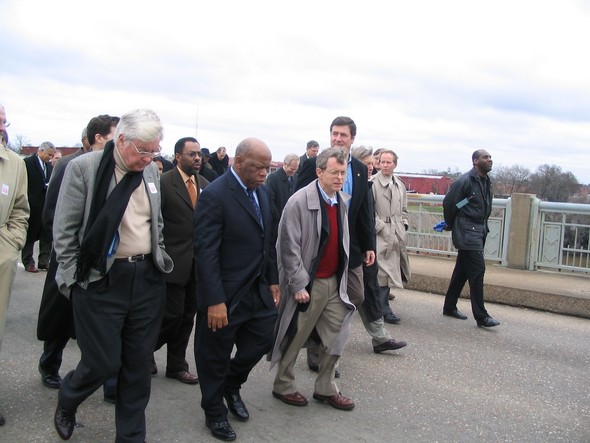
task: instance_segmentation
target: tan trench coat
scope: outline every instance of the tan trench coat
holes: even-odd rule
[[[395,176],[388,178],[379,172],[370,179],[373,183],[372,190],[375,202],[375,211],[377,242],[377,260],[379,268],[378,279],[379,286],[393,288],[403,288],[403,283],[409,281],[411,277],[408,253],[406,247],[406,226],[408,225],[407,194],[406,188],[402,180]]]

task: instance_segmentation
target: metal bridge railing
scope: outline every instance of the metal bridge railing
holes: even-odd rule
[[[533,199],[530,219],[515,220],[514,223],[530,223],[531,240],[528,245],[529,269],[536,270],[540,269],[590,273],[590,205],[569,203],[547,202]],[[409,223],[408,238],[408,250],[415,253],[423,253],[450,256],[457,255],[452,243],[451,233],[446,231],[439,233],[432,229],[435,224],[443,219],[442,203],[444,195],[408,194]],[[492,213],[488,221],[489,231],[484,251],[486,259],[507,266],[508,244],[510,233],[512,206],[512,199],[494,199]]]

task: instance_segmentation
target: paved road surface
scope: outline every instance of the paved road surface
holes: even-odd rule
[[[411,442],[590,442],[590,320],[499,305],[488,304],[489,312],[503,323],[500,327],[489,330],[477,328],[473,319],[462,321],[441,316],[442,296],[406,291],[394,301],[394,310],[403,318],[400,325],[388,326],[396,338],[407,339],[411,344],[400,352],[378,355],[373,353],[369,338],[358,319],[354,323],[350,341],[340,367],[342,374],[339,385],[343,394],[354,397],[356,408],[350,412],[338,411],[312,400],[313,378],[301,356],[297,364],[298,389],[311,400],[306,408],[289,407],[271,397],[272,375],[265,360],[257,366],[242,393],[252,417],[248,423],[232,422],[241,442],[373,442],[388,441]],[[56,392],[42,386],[37,369],[41,346],[35,337],[36,320],[44,274],[28,274],[19,268],[10,308],[6,334],[0,358],[0,409],[7,418],[7,424],[0,428],[0,442],[61,442],[53,428],[52,418],[56,402]],[[198,386],[188,386],[164,377],[165,353],[163,348],[156,355],[161,374],[153,378],[152,395],[148,409],[148,442],[216,442],[208,433],[199,404],[200,392]],[[75,430],[72,442],[114,442],[114,407],[102,401],[102,392],[98,391],[80,407],[77,416],[82,425]],[[75,342],[71,342],[65,353],[62,375],[77,363],[79,354]],[[461,300],[459,307],[465,314],[470,312],[468,301]],[[194,371],[192,349],[187,355]]]

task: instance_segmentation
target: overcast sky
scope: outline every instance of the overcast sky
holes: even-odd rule
[[[581,0],[441,1],[330,0],[266,1],[158,1],[3,0],[0,4],[1,53],[0,68],[0,101],[6,107],[11,139],[22,134],[35,146],[47,139],[57,145],[74,146],[91,116],[106,113],[117,116],[135,108],[150,107],[159,114],[165,127],[164,152],[171,154],[177,138],[196,134],[203,148],[226,146],[232,157],[239,141],[252,135],[266,141],[278,161],[291,152],[302,154],[307,141],[315,138],[323,149],[329,145],[329,123],[338,115],[352,116],[358,127],[355,145],[393,148],[400,157],[397,171],[416,172],[432,169],[470,169],[472,150],[486,148],[498,166],[522,165],[533,171],[543,163],[556,164],[574,173],[581,183],[590,183],[590,56],[590,2]]]

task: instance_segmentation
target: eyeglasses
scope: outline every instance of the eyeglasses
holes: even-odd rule
[[[183,155],[186,155],[191,158],[195,158],[196,156],[201,157],[203,156],[202,152],[198,151],[191,151],[193,152],[183,153]]]
[[[324,171],[326,172],[332,177],[336,178],[337,177],[345,177],[346,175],[346,171],[339,171],[333,170],[335,171]]]
[[[159,155],[161,151],[161,147],[159,146],[158,145],[158,150],[154,152],[151,151],[139,150],[132,140],[130,140],[130,142],[133,146],[139,155],[143,158],[149,158],[153,159],[155,156]]]
[[[8,120],[4,120],[0,122],[6,127],[9,127],[10,126],[10,122],[6,121]]]

